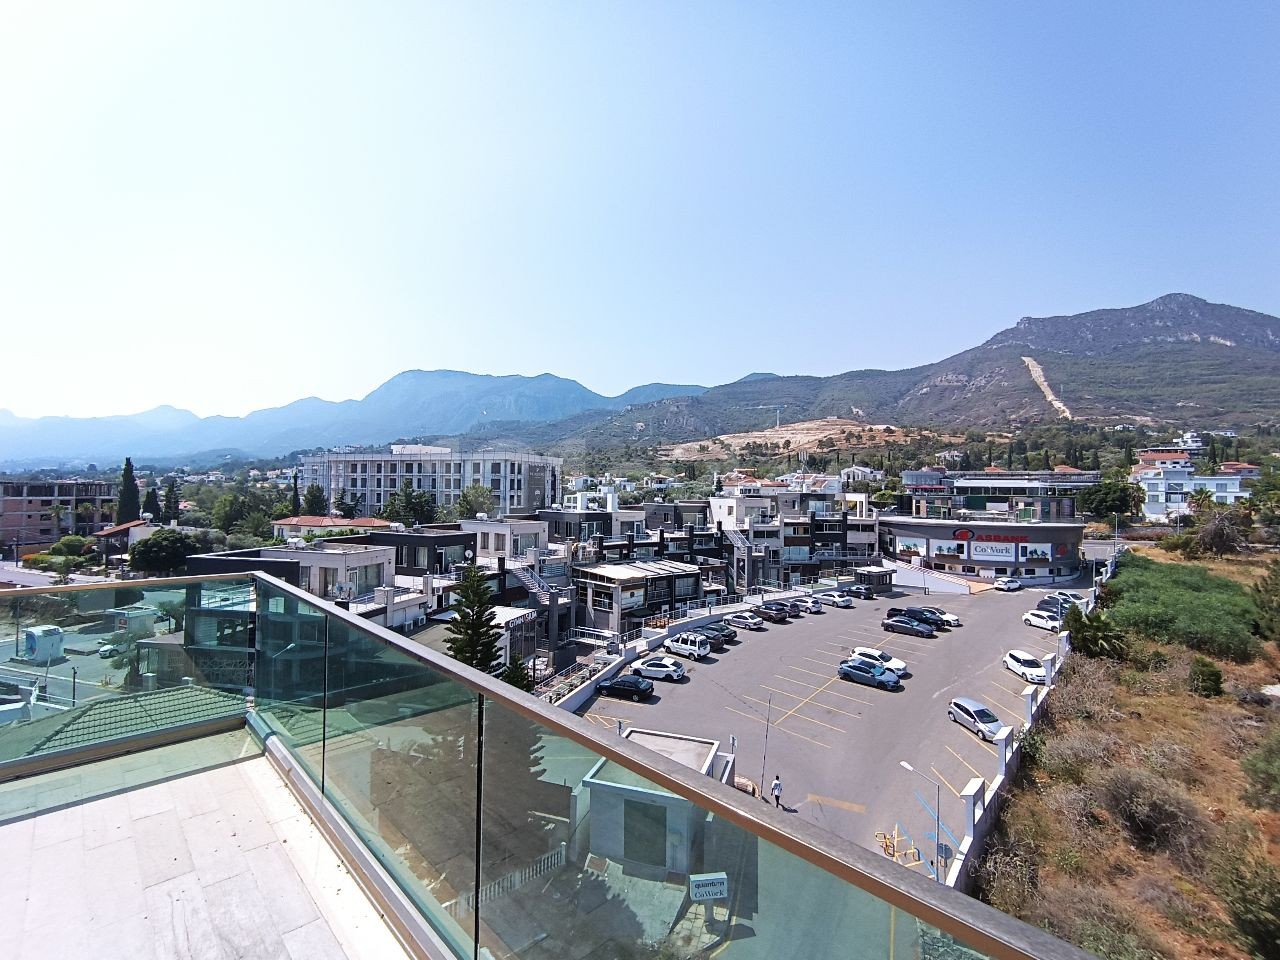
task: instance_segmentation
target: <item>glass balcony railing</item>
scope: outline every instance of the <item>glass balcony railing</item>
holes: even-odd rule
[[[178,693],[191,711],[199,699],[224,705],[232,717],[251,711],[254,727],[281,744],[429,928],[449,955],[547,960],[566,957],[635,958],[909,957],[1020,960],[1085,956],[1063,942],[793,817],[782,823],[764,804],[720,782],[726,757],[713,758],[710,777],[616,736],[601,737],[579,719],[267,576],[249,578],[161,582],[33,595],[0,594],[6,605],[19,598],[16,627],[58,626],[78,644],[121,641],[126,652],[109,659],[110,682],[94,681],[93,702]],[[43,718],[17,717],[0,731],[0,757],[20,754]],[[157,608],[130,637],[118,609]],[[50,703],[64,719],[87,706]],[[141,712],[140,725],[169,723],[162,714]],[[49,696],[64,696],[61,680]]]

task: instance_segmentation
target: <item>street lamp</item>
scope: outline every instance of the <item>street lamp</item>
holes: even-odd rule
[[[936,794],[934,811],[935,815],[935,879],[940,883],[944,882],[941,849],[940,810],[941,784],[937,781],[917,770],[908,762],[904,760],[899,760],[900,766],[906,770],[917,775],[935,786]]]

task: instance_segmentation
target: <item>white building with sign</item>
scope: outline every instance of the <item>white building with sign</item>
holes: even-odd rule
[[[1050,582],[1077,576],[1081,568],[1084,523],[1077,522],[962,521],[913,517],[897,517],[882,514],[879,519],[880,548],[883,554],[901,562],[962,576],[984,579],[1010,576],[1032,581]]]

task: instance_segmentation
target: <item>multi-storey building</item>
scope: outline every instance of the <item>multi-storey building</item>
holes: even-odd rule
[[[18,548],[20,553],[30,553],[55,542],[63,535],[70,532],[93,533],[109,523],[115,507],[117,483],[108,481],[52,480],[35,481],[0,481],[0,542],[5,549]]]
[[[320,485],[331,502],[341,494],[346,503],[357,504],[360,515],[372,515],[381,511],[391,496],[408,480],[413,489],[431,494],[440,507],[455,505],[464,490],[476,484],[488,489],[493,497],[496,515],[535,511],[554,502],[562,464],[561,458],[504,450],[456,451],[446,447],[406,444],[379,450],[333,450],[301,457],[300,483],[304,488],[311,483]]]
[[[1144,490],[1143,516],[1150,520],[1158,520],[1186,515],[1191,511],[1192,496],[1196,491],[1205,490],[1211,494],[1215,503],[1229,506],[1249,497],[1249,490],[1241,488],[1247,472],[1226,472],[1208,476],[1197,476],[1195,465],[1189,455],[1145,450],[1139,456],[1139,462],[1131,469],[1130,480]],[[1249,464],[1237,464],[1239,468]]]

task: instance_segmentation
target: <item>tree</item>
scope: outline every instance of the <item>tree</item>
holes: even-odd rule
[[[1101,470],[1098,450],[1095,447],[1091,452],[1089,464],[1089,469],[1096,472]]]
[[[54,521],[55,530],[60,536],[62,533],[62,519],[68,509],[63,505],[55,502],[48,508],[50,514]]]
[[[1047,448],[1042,450],[1041,470],[1048,471],[1052,469],[1049,452]]]
[[[357,507],[347,500],[344,488],[340,488],[333,501],[333,510],[339,514],[343,519],[353,519],[356,515]]]
[[[1204,488],[1200,488],[1193,491],[1186,499],[1192,513],[1199,517],[1212,508],[1215,502],[1213,492]]]
[[[188,556],[200,552],[200,543],[193,537],[179,530],[164,528],[144,539],[137,541],[129,548],[130,566],[136,570],[153,573],[169,573],[183,567]]]
[[[502,635],[501,630],[494,626],[495,607],[486,574],[478,566],[470,565],[465,568],[451,608],[455,615],[446,626],[447,640],[450,655],[461,662],[489,673],[500,659],[498,643]]]
[[[314,483],[308,486],[302,499],[301,516],[328,516],[328,503],[322,487]]]
[[[1214,511],[1202,520],[1196,532],[1196,545],[1201,551],[1211,553],[1216,557],[1239,552],[1247,541],[1247,533],[1251,526],[1251,519],[1245,512],[1222,509]]]
[[[142,508],[142,513],[149,514],[152,520],[158,521],[161,517],[162,513],[162,509],[157,488],[153,486],[148,488],[143,499]]]
[[[492,515],[495,510],[494,501],[490,489],[479,484],[473,484],[461,492],[455,508],[456,516],[460,519],[474,519],[476,515],[481,513]]]
[[[1263,639],[1280,642],[1280,560],[1272,560],[1268,566],[1265,575],[1250,587],[1250,595],[1258,610],[1256,625],[1256,631]]]
[[[225,533],[230,531],[235,524],[239,522],[248,511],[244,498],[234,493],[227,493],[217,498],[213,505],[212,512],[212,521],[214,526]]]
[[[522,658],[514,657],[508,664],[499,677],[504,682],[528,693],[532,693],[535,686],[533,677],[529,672]]]
[[[302,503],[299,491],[299,480],[297,472],[295,471],[292,478],[292,485],[289,517],[296,517],[302,515]]]
[[[1101,517],[1116,514],[1126,516],[1140,510],[1144,495],[1142,489],[1136,485],[1123,481],[1107,480],[1083,490],[1080,495],[1080,506],[1084,511],[1097,517]]]
[[[81,521],[83,532],[87,533],[91,533],[96,511],[94,504],[89,501],[82,501],[77,506],[75,511]]]
[[[140,519],[141,510],[140,495],[131,458],[126,457],[122,470],[116,508],[116,524],[128,523]]]
[[[1071,603],[1063,622],[1063,629],[1069,631],[1071,648],[1090,658],[1123,659],[1127,648],[1125,634],[1109,621],[1103,611],[1095,610],[1085,615],[1077,604]]]
[[[170,477],[166,485],[161,519],[165,525],[177,521],[179,516],[179,501],[175,479]]]

